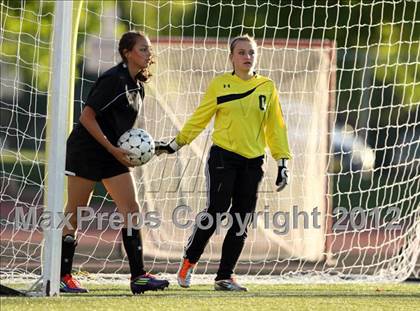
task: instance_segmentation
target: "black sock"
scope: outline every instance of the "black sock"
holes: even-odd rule
[[[71,274],[72,267],[75,250],[77,243],[73,235],[69,234],[66,234],[68,235],[62,237],[62,244],[61,265],[61,274],[60,272],[61,277],[67,274]]]
[[[131,275],[132,280],[133,279],[138,276],[147,273],[144,269],[143,252],[143,248],[141,234],[140,230],[132,229],[132,234],[129,236],[126,228],[122,228],[122,234],[124,246],[128,257]]]

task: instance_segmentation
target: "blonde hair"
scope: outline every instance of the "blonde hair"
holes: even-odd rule
[[[243,35],[242,35],[234,37],[230,42],[229,47],[230,53],[233,54],[234,49],[236,45],[239,41],[245,41],[249,42],[254,45],[257,46],[257,44],[255,40],[252,36],[250,36],[247,34]]]

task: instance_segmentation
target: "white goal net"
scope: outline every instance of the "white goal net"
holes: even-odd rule
[[[83,2],[78,27],[75,84],[74,120],[77,121],[91,87],[100,74],[120,61],[117,51],[119,37],[127,30],[145,31],[151,39],[155,55],[152,80],[146,84],[146,97],[138,126],[145,129],[157,140],[173,138],[198,104],[212,78],[231,69],[228,54],[228,39],[247,33],[254,36],[259,44],[257,72],[275,80],[287,125],[293,158],[290,163],[291,180],[288,186],[281,194],[275,191],[276,166],[270,155],[266,157],[264,178],[259,193],[257,212],[236,270],[237,274],[251,276],[250,281],[266,278],[273,282],[319,280],[401,281],[419,273],[420,233],[419,141],[420,137],[419,21],[416,17],[420,8],[416,1],[339,2],[330,6],[323,2],[261,1],[87,1]],[[48,87],[51,83],[51,65],[54,1],[21,2],[1,1],[0,58],[1,77],[0,136],[0,187],[1,279],[9,281],[42,275],[43,230],[39,221],[45,205]],[[142,214],[154,215],[156,220],[142,227],[146,264],[153,272],[176,273],[195,215],[207,205],[204,170],[211,141],[212,123],[192,144],[181,149],[176,155],[158,157],[135,171]],[[75,271],[99,275],[108,274],[113,279],[128,273],[128,262],[123,249],[120,233],[98,216],[113,213],[116,206],[98,183],[90,206],[94,211],[92,219],[84,222],[79,232],[74,267]],[[216,272],[225,230],[212,237],[198,265],[197,273],[207,275]]]

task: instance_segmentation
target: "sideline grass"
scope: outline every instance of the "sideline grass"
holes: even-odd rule
[[[187,289],[182,289],[175,285],[170,286],[168,290],[156,292],[148,292],[144,295],[134,296],[128,291],[128,286],[117,285],[89,285],[90,293],[81,295],[62,295],[56,298],[1,298],[1,310],[16,310],[20,311],[39,310],[115,310],[119,311],[127,310],[232,310],[341,310],[420,310],[420,283],[404,283],[402,284],[353,284],[281,285],[247,285],[250,291],[245,293],[237,293],[217,292],[213,290],[211,285],[200,285]]]

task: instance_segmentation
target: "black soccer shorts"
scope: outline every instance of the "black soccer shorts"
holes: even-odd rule
[[[76,176],[95,181],[100,181],[104,179],[116,176],[130,171],[129,168],[122,164],[103,148],[103,150],[95,148],[81,148],[68,143],[67,145],[65,175],[70,176]]]

